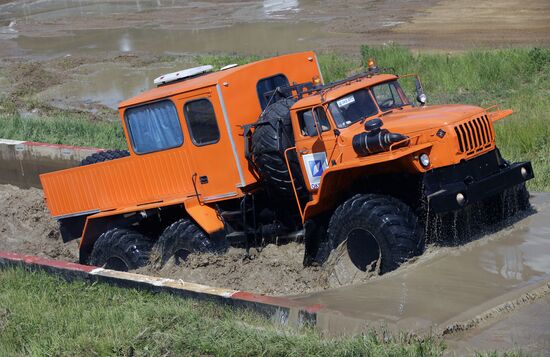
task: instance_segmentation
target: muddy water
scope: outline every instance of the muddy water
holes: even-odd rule
[[[154,87],[153,79],[161,75],[182,68],[192,67],[190,63],[181,62],[168,65],[151,65],[146,67],[136,68],[126,63],[99,63],[80,66],[78,72],[58,85],[50,87],[37,95],[37,98],[60,108],[84,108],[99,104],[115,109],[118,107],[118,103],[125,99],[136,95],[143,91]]]
[[[373,324],[383,321],[400,329],[426,329],[432,326],[445,326],[457,317],[460,321],[483,311],[478,311],[507,294],[550,279],[550,203],[550,193],[535,194],[532,201],[537,208],[538,212],[520,221],[511,227],[488,237],[459,248],[449,248],[421,257],[419,262],[364,284],[295,297],[296,300],[311,304],[323,304],[326,309],[344,317],[363,320]],[[328,320],[323,322],[329,327],[335,321]]]
[[[30,36],[19,36],[15,41],[23,53],[47,57],[68,54],[81,55],[106,52],[146,52],[156,54],[178,54],[215,52],[268,55],[318,48],[324,39],[333,38],[339,35],[331,35],[320,33],[320,24],[306,22],[293,24],[277,23],[249,24],[238,24],[228,27],[192,30],[175,30],[148,28],[105,29],[71,31],[68,36],[58,36],[45,38]]]
[[[497,350],[502,351],[520,349],[525,353],[531,353],[534,355],[550,355],[550,295],[529,305],[525,306],[482,329],[475,329],[464,334],[451,338],[448,342],[451,351],[456,355],[473,355],[477,352],[491,352]]]

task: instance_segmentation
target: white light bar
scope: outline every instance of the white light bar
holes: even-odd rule
[[[235,63],[234,64],[230,64],[225,66],[221,68],[220,67],[220,71],[226,70],[232,68],[236,67],[239,65]]]
[[[181,80],[190,77],[205,73],[212,71],[213,67],[212,65],[206,65],[187,69],[176,72],[165,74],[155,79],[154,82],[155,85],[160,85],[169,83],[175,81]]]

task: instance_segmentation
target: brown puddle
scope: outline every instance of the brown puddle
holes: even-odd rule
[[[377,325],[382,321],[399,329],[428,329],[434,326],[444,326],[455,318],[463,319],[481,312],[477,310],[481,307],[497,300],[501,296],[550,279],[550,193],[537,193],[531,200],[538,212],[518,222],[511,227],[459,248],[444,248],[430,256],[430,252],[421,258],[419,262],[404,267],[395,272],[363,284],[294,297],[293,299],[309,304],[321,304],[336,315]],[[333,320],[326,320],[325,327],[330,330],[336,324],[341,332],[347,327]],[[352,329],[362,328],[355,323]]]

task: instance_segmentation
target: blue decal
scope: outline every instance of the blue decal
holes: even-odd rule
[[[310,160],[309,163],[310,170],[312,177],[321,177],[323,173],[324,170],[323,165],[323,161],[321,160]]]

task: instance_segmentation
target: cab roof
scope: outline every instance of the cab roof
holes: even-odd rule
[[[266,59],[238,66],[221,71],[216,71],[185,80],[163,85],[146,91],[119,103],[119,109],[123,108],[170,97],[182,93],[215,85],[219,83],[223,83],[225,78],[236,72],[245,70],[255,65],[273,60],[275,58],[268,58]],[[275,57],[280,59],[287,56],[306,55],[313,55],[313,52],[301,52]]]
[[[357,79],[351,79],[343,83],[335,85],[334,87],[322,90],[318,93],[305,97],[295,103],[292,108],[294,109],[298,109],[315,106],[325,102],[331,101],[361,88],[367,87],[391,80],[399,78],[395,75],[391,74],[380,74],[367,77],[361,77]]]

